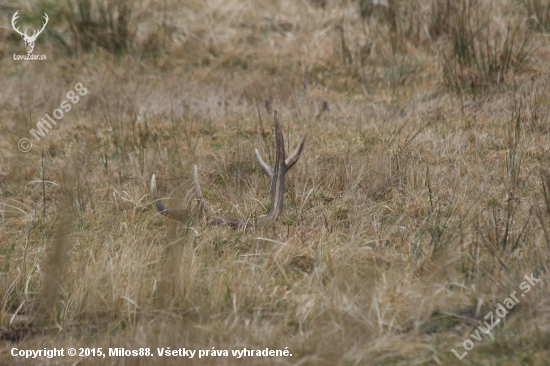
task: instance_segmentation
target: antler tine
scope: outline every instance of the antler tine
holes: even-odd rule
[[[273,178],[273,169],[270,167],[264,162],[257,149],[255,149],[255,155],[258,162],[263,172],[271,179]]]
[[[198,170],[197,165],[194,165],[193,171],[194,173],[194,189],[196,197],[197,200],[200,208],[207,211],[212,214],[214,211],[208,204],[204,199],[200,185],[198,174]]]
[[[302,133],[301,139],[297,147],[290,157],[286,159],[285,163],[287,167],[287,170],[290,170],[293,166],[299,159],[303,150],[306,138],[306,133]]]

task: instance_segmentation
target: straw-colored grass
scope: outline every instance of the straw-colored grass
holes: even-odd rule
[[[217,365],[252,364],[324,365],[546,365],[550,356],[550,299],[548,295],[550,246],[550,46],[545,31],[534,31],[522,1],[458,1],[476,14],[465,24],[458,10],[442,0],[387,1],[269,1],[219,0],[215,1],[138,1],[114,6],[112,1],[30,2],[3,5],[0,53],[3,57],[0,99],[0,282],[1,364]],[[154,209],[148,189],[152,173],[156,175],[160,194],[170,207],[194,210],[191,167],[198,164],[203,193],[210,205],[224,215],[242,219],[259,218],[269,211],[269,183],[253,158],[256,147],[271,165],[273,160],[272,111],[278,110],[289,152],[294,149],[303,131],[308,133],[304,154],[287,176],[283,219],[245,231],[211,226],[197,213],[190,227],[167,220]],[[47,11],[51,22],[37,40],[34,54],[47,54],[48,61],[13,61],[13,54],[25,54],[22,40],[11,31],[10,19],[16,9],[30,30]],[[45,114],[52,114],[78,82],[88,91],[39,143],[28,133]],[[11,350],[55,348],[101,348],[107,357],[69,357],[28,359],[11,356]],[[520,301],[490,333],[476,340],[469,336],[514,292]],[[229,351],[229,357],[158,357],[157,348]],[[289,349],[289,357],[231,357],[231,349]],[[150,349],[155,357],[109,357],[108,348]],[[475,38],[469,51],[457,48],[457,29],[468,29]],[[529,274],[541,280],[521,297],[520,285]],[[35,146],[24,154],[16,147],[20,138],[29,138]],[[462,355],[467,338],[475,345],[460,362],[451,349]],[[515,42],[504,37],[511,28]]]

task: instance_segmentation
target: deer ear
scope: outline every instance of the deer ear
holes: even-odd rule
[[[23,34],[21,34],[21,38],[24,40],[25,39],[25,35]]]

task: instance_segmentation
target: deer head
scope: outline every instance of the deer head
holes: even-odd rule
[[[34,30],[32,35],[30,36],[27,35],[27,28],[24,33],[19,31],[19,27],[16,27],[16,20],[18,17],[18,10],[13,16],[11,23],[13,28],[16,32],[20,34],[25,43],[25,47],[28,54],[32,53],[34,48],[36,39],[43,31],[47,24],[49,19],[47,14],[44,15],[45,22],[44,22],[41,30],[39,31]]]

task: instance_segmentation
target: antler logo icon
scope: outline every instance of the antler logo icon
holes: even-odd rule
[[[36,39],[42,32],[48,23],[49,18],[45,12],[44,17],[45,21],[40,31],[33,30],[33,34],[30,36],[27,35],[27,28],[24,33],[20,31],[18,25],[16,28],[16,20],[18,17],[18,10],[13,16],[11,23],[14,30],[21,35],[25,43],[25,47],[28,54],[32,53],[34,48]]]

